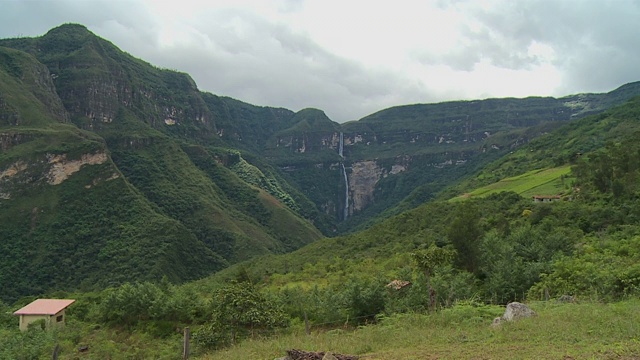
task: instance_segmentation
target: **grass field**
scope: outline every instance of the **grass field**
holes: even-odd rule
[[[509,191],[513,191],[524,197],[530,197],[536,195],[557,195],[567,191],[573,178],[569,177],[571,171],[570,166],[563,166],[549,169],[540,169],[531,171],[515,177],[506,178],[497,182],[477,189],[469,193],[464,194],[451,199],[451,201],[458,201],[472,197],[481,197],[500,192]]]
[[[313,331],[311,335],[306,335],[301,326],[289,334],[263,340],[249,340],[229,349],[203,355],[202,359],[272,359],[286,356],[286,349],[300,349],[310,351],[329,351],[341,354],[358,355],[362,359],[378,360],[385,359],[615,359],[640,359],[640,300],[634,299],[617,303],[605,304],[595,302],[568,304],[561,304],[553,301],[529,304],[539,316],[494,327],[490,326],[493,318],[501,315],[505,308],[497,306],[483,306],[459,305],[431,315],[419,314],[404,314],[382,319],[378,325],[365,326],[352,330]]]

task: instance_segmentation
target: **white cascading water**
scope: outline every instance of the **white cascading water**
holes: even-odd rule
[[[341,163],[341,168],[345,184],[345,204],[344,208],[343,221],[347,219],[349,214],[349,185],[345,167],[343,160]],[[340,157],[344,160],[343,149],[344,143],[344,137],[342,132],[340,132],[339,153]]]

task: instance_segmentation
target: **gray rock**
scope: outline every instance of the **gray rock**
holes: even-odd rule
[[[521,303],[517,302],[512,302],[507,305],[505,312],[503,316],[495,318],[492,323],[492,327],[499,327],[504,322],[513,321],[518,319],[525,318],[538,315],[527,306]]]
[[[502,318],[501,317],[498,317],[494,318],[494,319],[492,323],[492,327],[496,327],[500,326],[502,322]]]
[[[517,320],[517,319],[530,317],[538,315],[526,305],[518,302],[512,302],[507,305],[505,312],[502,317],[502,320],[509,321]]]

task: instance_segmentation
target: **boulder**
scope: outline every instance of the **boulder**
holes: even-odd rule
[[[501,325],[502,319],[501,317],[498,317],[494,318],[492,323],[492,327],[496,327]]]
[[[531,317],[536,315],[536,313],[524,304],[517,302],[512,302],[507,305],[505,312],[501,318],[506,321],[511,321],[523,318]]]
[[[501,317],[498,317],[493,320],[492,326],[499,326],[504,321],[512,321],[537,315],[534,311],[524,304],[517,302],[512,302],[507,305],[505,312]]]

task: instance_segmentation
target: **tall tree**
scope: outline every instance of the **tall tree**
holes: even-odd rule
[[[465,201],[459,205],[455,211],[447,233],[449,240],[457,251],[456,265],[459,267],[475,274],[478,272],[480,263],[480,239],[483,233],[479,223],[481,216],[477,207],[472,201]]]
[[[433,288],[431,282],[431,278],[438,267],[449,264],[455,256],[455,250],[437,247],[434,243],[429,248],[418,250],[412,253],[411,256],[418,269],[425,275],[430,298],[429,305],[430,312],[435,309],[436,301],[436,292]]]

